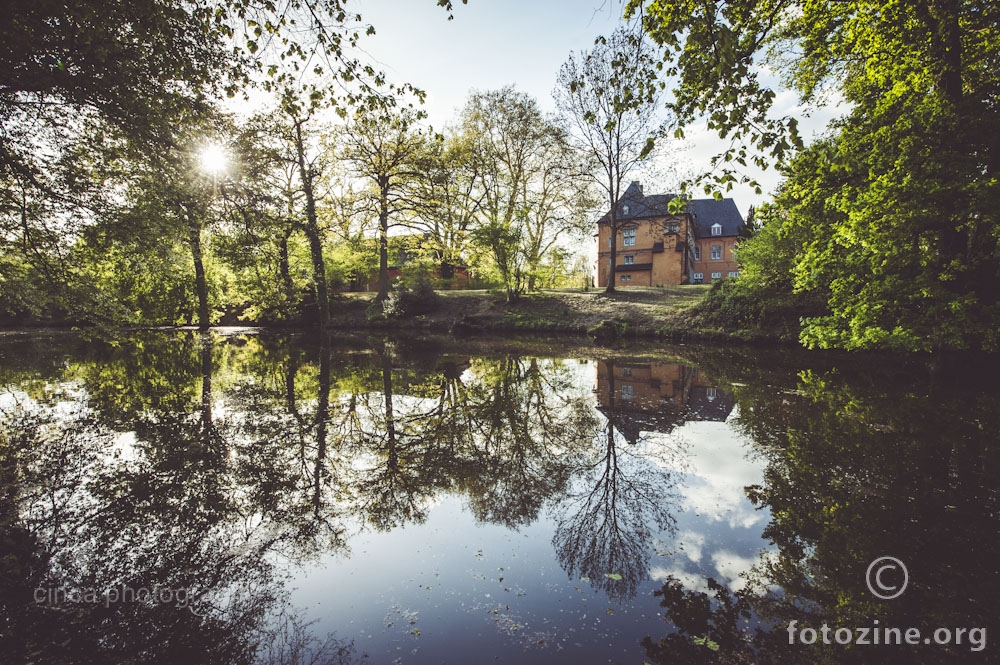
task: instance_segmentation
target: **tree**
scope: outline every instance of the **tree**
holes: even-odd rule
[[[997,348],[1000,319],[1000,212],[1000,140],[993,129],[998,122],[1000,8],[981,0],[897,3],[845,2],[739,2],[648,2],[643,8],[643,23],[652,39],[665,46],[664,73],[677,79],[671,107],[684,125],[707,113],[710,127],[736,141],[719,159],[745,165],[748,145],[758,151],[753,162],[786,164],[789,183],[781,192],[792,225],[811,229],[792,269],[797,290],[827,292],[829,315],[806,320],[801,341],[815,347],[924,349],[959,348]],[[839,93],[852,107],[833,127],[833,132],[803,161],[787,162],[798,142],[795,117],[773,118],[775,92],[763,81],[756,63],[762,56],[797,91],[806,105]],[[718,181],[734,180],[730,165]],[[640,2],[630,2],[627,13],[639,13]]]
[[[15,1],[8,6],[0,33],[0,227],[17,226],[24,242],[0,248],[0,278],[15,288],[4,300],[5,308],[59,314],[64,309],[83,309],[98,297],[76,283],[74,271],[62,261],[81,228],[95,218],[94,200],[114,200],[119,183],[102,183],[90,173],[95,154],[112,150],[134,160],[170,150],[178,140],[175,129],[191,117],[205,114],[224,93],[233,96],[254,83],[276,92],[291,88],[342,106],[380,104],[412,86],[391,86],[384,75],[355,55],[359,39],[375,30],[345,8],[345,0],[293,0],[278,4],[264,0],[141,0],[125,4],[87,0],[72,3]],[[44,309],[29,304],[42,290],[32,286],[40,277],[70,294],[52,297],[54,304]],[[452,0],[437,0],[437,4],[451,11]],[[98,196],[89,190],[105,186]]]
[[[616,264],[617,236],[621,230],[617,207],[623,191],[623,186],[641,163],[651,154],[663,126],[657,120],[659,91],[653,49],[642,36],[621,27],[608,38],[600,38],[589,53],[572,54],[560,69],[554,94],[557,105],[573,127],[576,147],[595,163],[590,175],[603,192],[609,211],[608,222],[610,229],[610,259],[612,267]],[[605,293],[612,294],[615,290],[614,280],[609,278]]]
[[[116,254],[153,257],[160,253],[158,262],[166,274],[161,286],[169,285],[172,269],[164,263],[172,258],[178,246],[186,248],[189,268],[177,271],[193,287],[195,320],[200,328],[207,329],[212,321],[211,285],[206,266],[205,230],[220,223],[222,208],[220,174],[207,173],[201,161],[202,152],[207,144],[219,141],[228,134],[229,128],[224,117],[192,117],[176,132],[174,148],[141,159],[125,160],[120,166],[122,181],[121,202],[105,207],[103,216],[81,231],[83,241],[77,244],[75,259],[81,263],[89,257],[99,272],[108,271],[113,274],[98,274],[98,286],[136,306],[132,289],[143,286],[133,281],[134,274],[119,275],[121,271],[145,272],[141,267],[131,266],[128,261],[115,261]],[[170,303],[187,314],[187,322],[191,321],[189,302]],[[178,315],[160,311],[168,323],[175,323]],[[168,295],[164,293],[147,295],[147,300]],[[151,312],[147,306],[143,313],[148,316]],[[183,295],[192,293],[184,288]]]
[[[390,227],[410,225],[410,221],[400,216],[414,209],[412,185],[421,175],[415,161],[421,151],[424,139],[417,126],[421,114],[412,109],[384,107],[374,111],[359,111],[344,130],[342,153],[345,160],[350,164],[355,175],[369,182],[370,186],[367,197],[379,220],[378,242],[379,252],[379,286],[375,302],[380,303],[388,297],[389,288],[388,269],[388,236]]]
[[[434,135],[425,143],[423,152],[418,158],[418,166],[424,177],[416,181],[416,201],[422,226],[429,235],[428,244],[439,264],[441,278],[450,277],[452,268],[465,263],[469,235],[475,223],[477,211],[481,202],[481,192],[479,188],[479,164],[475,153],[473,137],[458,130],[450,130],[443,134]]]
[[[507,292],[508,300],[516,300],[524,290],[534,288],[538,269],[544,256],[566,233],[583,227],[582,209],[588,201],[577,161],[569,149],[566,133],[555,121],[544,116],[533,98],[511,87],[502,90],[472,93],[462,113],[462,131],[471,141],[479,178],[476,238],[491,254]]]

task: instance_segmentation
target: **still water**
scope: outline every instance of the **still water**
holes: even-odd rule
[[[99,340],[66,332],[0,335],[0,660],[4,663],[463,663],[997,663],[996,631],[1000,609],[1000,392],[994,360],[833,356],[783,351],[657,346],[596,349],[575,343],[488,340],[349,338],[233,329],[210,333],[152,332]]]

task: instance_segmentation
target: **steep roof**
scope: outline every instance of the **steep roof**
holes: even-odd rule
[[[711,228],[716,222],[722,225],[722,236],[737,236],[744,225],[744,221],[733,199],[727,198],[719,200],[711,198],[688,200],[686,211],[694,216],[696,235],[700,237],[711,236]],[[670,216],[669,203],[677,197],[673,194],[644,195],[641,184],[633,181],[618,201],[616,215],[618,220],[636,220],[653,217]],[[610,222],[610,213],[605,213],[598,222],[599,226]]]
[[[733,199],[725,198],[719,200],[713,199],[695,199],[688,202],[687,209],[694,217],[695,222],[696,236],[700,238],[711,236],[711,228],[716,222],[722,225],[722,236],[737,236],[745,225],[744,221]]]

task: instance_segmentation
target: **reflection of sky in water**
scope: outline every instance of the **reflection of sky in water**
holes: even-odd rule
[[[760,535],[769,515],[753,510],[743,487],[761,482],[761,469],[727,423],[707,421],[681,423],[673,402],[656,401],[647,414],[623,422],[643,433],[633,445],[620,433],[614,437],[622,487],[640,478],[667,478],[649,497],[676,522],[663,532],[647,519],[648,534],[633,539],[649,552],[648,559],[633,566],[633,584],[625,567],[596,571],[575,560],[572,580],[560,560],[560,534],[585,502],[572,504],[560,496],[544,504],[536,521],[516,529],[479,522],[461,488],[452,494],[433,489],[414,497],[427,520],[379,533],[350,518],[345,525],[349,553],[327,553],[288,568],[293,604],[314,621],[309,630],[321,637],[330,631],[341,641],[353,642],[356,656],[368,655],[373,663],[518,662],[528,663],[643,662],[642,638],[667,633],[654,592],[669,575],[680,579],[688,589],[706,590],[705,579],[711,576],[737,590],[764,545]],[[546,389],[546,404],[568,409],[575,398],[596,409],[595,378],[601,363],[580,359],[556,360],[537,360],[547,379],[559,379]],[[259,378],[215,369],[211,415],[231,432],[251,423],[256,413],[232,398],[231,384],[244,379],[252,387]],[[140,463],[148,452],[132,430],[110,435],[100,463],[108,465]],[[393,367],[395,418],[425,410],[434,400],[410,393],[405,367]],[[61,392],[54,413],[62,419],[86,409],[87,396],[81,384],[66,382],[49,384],[48,390]],[[358,418],[363,427],[377,432],[382,395],[373,391],[362,398]],[[352,456],[337,458],[357,472],[371,469],[379,456],[360,450]],[[461,381],[469,387],[478,381],[477,372],[496,371],[496,365],[474,363],[461,370]],[[594,476],[600,478],[607,438],[599,432],[593,442]],[[575,500],[589,495],[595,478],[577,476],[570,484]],[[34,402],[25,392],[14,389],[0,400],[0,408]],[[316,399],[305,391],[297,405],[301,414],[315,408]],[[634,597],[609,597],[612,588],[635,589]],[[554,440],[548,452],[569,455],[564,442]],[[244,515],[248,532],[257,528],[261,515]],[[586,542],[591,532],[581,529],[584,551],[602,549]],[[196,371],[194,398],[204,389]],[[264,560],[281,562],[281,554],[271,551]],[[719,415],[701,405],[705,418]],[[333,398],[330,413],[343,405]],[[466,480],[455,478],[453,487],[461,487]],[[331,454],[338,450],[330,434]],[[195,409],[190,422],[200,422]]]
[[[647,635],[660,636],[668,629],[658,613],[658,599],[651,594],[671,574],[691,589],[706,590],[705,578],[712,577],[738,590],[743,584],[740,576],[755,563],[764,544],[760,534],[769,516],[753,508],[742,488],[762,481],[762,472],[732,429],[723,422],[689,422],[669,433],[648,435],[640,462],[654,458],[677,474],[680,506],[669,507],[677,519],[676,532],[652,533],[648,578],[639,585],[635,599],[613,600],[586,581],[569,579],[557,560],[553,541],[558,515],[550,505],[535,522],[516,531],[477,522],[460,497],[449,495],[430,509],[425,524],[407,526],[385,534],[362,531],[350,537],[350,557],[324,556],[315,566],[295,572],[293,603],[307,610],[318,633],[333,631],[341,640],[354,640],[357,654],[368,654],[376,662],[430,663],[521,662],[529,663],[642,662],[641,639]],[[581,381],[592,381],[593,366],[582,365]],[[662,450],[681,450],[681,455],[655,455]]]

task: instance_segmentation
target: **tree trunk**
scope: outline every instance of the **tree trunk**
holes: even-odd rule
[[[615,268],[617,252],[616,241],[617,230],[613,212],[610,224],[610,250],[608,280],[604,293],[609,295],[615,293]]]
[[[294,300],[294,284],[291,277],[290,270],[290,264],[288,244],[292,230],[290,222],[289,227],[282,235],[279,246],[279,271],[284,292],[289,304]]]
[[[380,196],[379,221],[380,226],[379,235],[379,270],[378,291],[375,302],[382,302],[387,299],[389,290],[388,263],[388,182],[387,178],[381,176],[379,183],[381,191]]]
[[[208,298],[208,286],[204,267],[201,240],[201,228],[199,224],[191,223],[189,227],[189,244],[191,249],[195,272],[195,283],[198,302],[198,330],[208,330],[210,326],[210,312]]]
[[[306,164],[305,152],[302,131],[302,120],[295,120],[295,142],[297,163],[302,187],[306,202],[306,221],[305,230],[309,243],[318,312],[318,322],[321,327],[327,327],[329,322],[329,307],[328,294],[322,246],[318,224],[313,185],[314,175]]]

